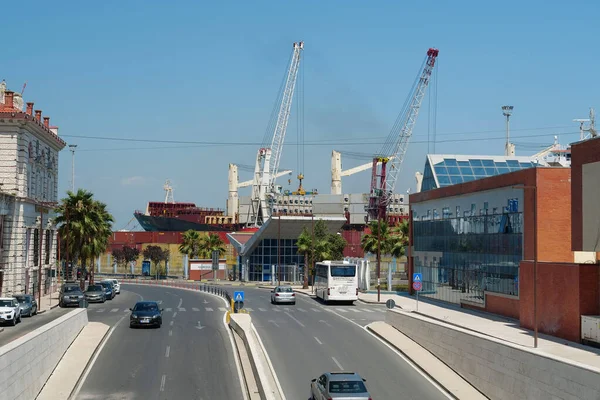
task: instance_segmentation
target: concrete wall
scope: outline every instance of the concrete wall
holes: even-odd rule
[[[390,324],[432,353],[492,400],[501,399],[541,399],[590,400],[600,398],[600,371],[558,359],[545,357],[518,346],[476,333],[401,311],[389,310],[386,314],[386,322]]]
[[[0,387],[2,391],[1,398],[5,400],[30,400],[36,397],[68,348],[88,322],[87,309],[76,309],[22,337],[0,347]]]

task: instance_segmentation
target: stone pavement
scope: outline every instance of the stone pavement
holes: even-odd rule
[[[57,287],[54,292],[46,295],[42,295],[42,298],[38,305],[38,314],[41,314],[51,309],[58,307],[59,299],[59,288]]]

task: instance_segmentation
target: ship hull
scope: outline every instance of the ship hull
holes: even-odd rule
[[[188,221],[177,218],[151,216],[149,215],[135,213],[134,215],[141,227],[146,231],[154,232],[155,231],[175,231],[179,232],[188,230],[217,232],[220,231],[229,232],[237,230],[239,227],[235,225],[226,225],[226,226],[207,224]]]

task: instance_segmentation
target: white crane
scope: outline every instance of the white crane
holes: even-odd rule
[[[300,63],[300,56],[304,46],[303,42],[293,43],[293,51],[284,87],[283,86],[282,98],[278,113],[277,120],[269,147],[260,148],[257,154],[254,177],[252,187],[251,207],[250,211],[252,214],[249,220],[249,225],[260,226],[271,216],[271,211],[269,201],[275,193],[275,180],[278,175],[278,171],[287,127]]]
[[[337,151],[333,150],[331,158],[331,194],[342,195],[342,185],[341,178],[346,176],[350,176],[355,174],[372,168],[373,163],[371,162],[351,168],[347,170],[342,171],[341,157],[341,153]]]
[[[371,220],[387,220],[387,208],[397,180],[420,109],[421,104],[430,80],[439,50],[430,47],[422,66],[420,74],[414,84],[403,109],[396,121],[379,156],[373,159],[370,196],[368,210],[368,215]],[[382,169],[378,172],[378,165]]]

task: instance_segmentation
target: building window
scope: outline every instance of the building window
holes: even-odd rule
[[[444,207],[442,210],[442,218],[445,219],[450,217],[450,208],[448,207]]]
[[[52,231],[50,230],[46,230],[45,233],[46,238],[45,243],[46,241],[45,250],[45,263],[46,265],[50,264],[50,256],[52,245],[51,241],[52,239]]]
[[[2,215],[0,215],[0,249],[3,249],[4,247],[4,216]]]
[[[36,266],[39,264],[39,231],[40,231],[37,227],[34,231],[34,235],[33,244],[34,248],[33,249],[33,265]]]
[[[29,256],[31,241],[31,228],[27,228],[26,231],[26,236],[25,241],[26,239],[25,248],[25,266],[28,267],[29,267]]]

